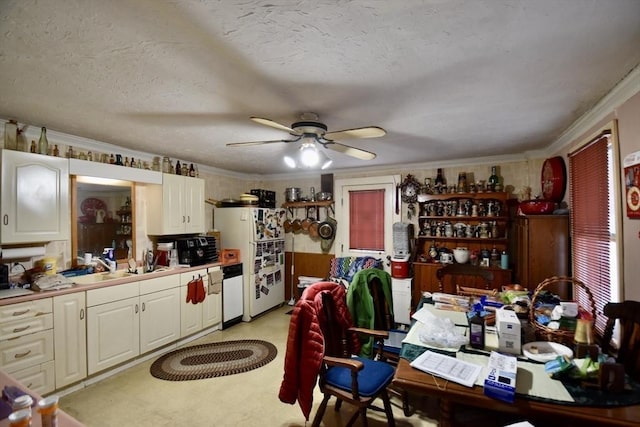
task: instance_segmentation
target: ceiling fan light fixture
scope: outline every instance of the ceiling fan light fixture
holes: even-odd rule
[[[307,168],[312,168],[319,164],[320,159],[320,155],[318,150],[314,143],[303,143],[299,155],[300,161],[303,166]]]
[[[286,155],[284,157],[284,161],[287,166],[291,168],[296,168],[296,162],[294,158],[290,156]]]

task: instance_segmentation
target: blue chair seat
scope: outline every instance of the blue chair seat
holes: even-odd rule
[[[364,368],[358,372],[358,379],[359,393],[361,396],[370,397],[376,395],[382,388],[387,386],[393,378],[395,369],[387,363],[373,360],[356,356],[354,359],[358,360],[364,364]],[[351,391],[352,381],[350,369],[341,367],[332,367],[327,370],[325,379],[328,384],[346,391]]]

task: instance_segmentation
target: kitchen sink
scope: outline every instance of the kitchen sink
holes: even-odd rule
[[[124,270],[119,270],[113,273],[109,272],[96,273],[88,275],[82,276],[77,276],[72,278],[73,282],[78,285],[82,285],[91,284],[101,283],[105,281],[119,279],[137,275]]]

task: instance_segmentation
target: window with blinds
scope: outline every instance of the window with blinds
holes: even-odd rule
[[[600,135],[570,155],[571,209],[572,252],[573,260],[573,276],[583,282],[593,294],[596,307],[596,313],[601,314],[605,304],[612,300],[611,284],[612,280],[612,257],[611,248],[616,246],[611,244],[614,233],[613,214],[610,210],[612,197],[612,152],[609,139],[611,133],[607,132]],[[606,320],[603,315],[596,316],[595,330],[600,336],[604,332]],[[581,307],[590,308],[591,304],[584,293],[579,292],[575,296]]]
[[[384,203],[385,193],[383,189],[370,190],[349,191],[349,249],[354,250],[377,251],[384,251],[385,248],[384,243]]]

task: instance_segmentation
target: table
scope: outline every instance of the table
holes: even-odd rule
[[[462,404],[482,408],[489,408],[494,411],[517,414],[531,417],[536,416],[555,417],[577,421],[581,421],[580,425],[590,425],[633,426],[637,427],[640,422],[640,405],[606,408],[564,405],[531,400],[516,396],[515,402],[511,404],[502,402],[484,395],[482,387],[476,386],[470,388],[438,378],[436,381],[433,376],[412,367],[406,359],[400,359],[398,364],[393,382],[394,385],[407,391],[434,396],[440,398],[440,415],[439,426],[444,427],[453,426],[452,420],[454,404]],[[557,425],[561,425],[559,419]]]
[[[34,392],[23,385],[16,380],[10,375],[0,369],[0,390],[5,386],[15,386],[27,393],[37,400],[41,398],[39,394]],[[84,425],[60,409],[58,411],[58,427],[84,427]],[[42,425],[41,421],[41,417],[38,413],[35,407],[32,409],[33,417],[31,427],[39,427]],[[0,420],[0,427],[5,427],[9,426],[9,422],[7,418]]]
[[[530,399],[517,395],[514,403],[507,403],[485,396],[483,388],[477,385],[473,387],[468,387],[438,378],[410,366],[410,361],[400,357],[392,384],[398,388],[411,392],[440,398],[440,416],[439,425],[443,427],[449,427],[453,425],[453,409],[456,404],[488,409],[495,411],[520,415],[527,417],[548,418],[553,420],[553,425],[562,425],[566,427],[577,425],[581,427],[590,425],[605,426],[640,426],[640,405],[609,407],[600,407],[569,405]]]

